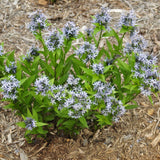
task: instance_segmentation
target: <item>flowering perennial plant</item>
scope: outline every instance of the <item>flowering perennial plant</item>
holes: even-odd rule
[[[10,99],[14,100],[17,99],[17,95],[16,95],[18,91],[17,90],[20,86],[20,82],[12,75],[8,77],[10,78],[8,79],[2,80],[1,83],[1,87],[3,91],[2,93],[5,99]]]
[[[30,32],[35,32],[40,29],[44,29],[47,28],[46,17],[42,12],[43,11],[38,10],[40,11],[35,11],[31,16],[30,14],[31,21],[29,25],[28,24],[28,28],[32,31]]]
[[[109,9],[107,8],[102,7],[101,9],[101,13],[97,13],[95,16],[94,21],[93,19],[93,23],[97,23],[104,26],[106,29],[110,29],[109,24],[111,20],[111,16],[109,14]]]
[[[57,31],[56,30],[52,31],[46,39],[46,42],[45,43],[49,51],[53,51],[58,48],[60,48],[63,44],[64,38],[63,40],[63,35],[59,35],[61,34]]]
[[[24,122],[26,126],[25,128],[29,130],[31,130],[36,127],[36,121],[33,119],[29,117],[26,117],[26,121],[25,119]]]
[[[158,68],[153,66],[157,65],[156,64],[157,60],[157,58],[153,56],[148,54],[140,53],[141,54],[136,54],[136,60],[133,72],[134,74],[133,76],[137,78],[142,79],[142,86],[140,87],[141,93],[147,96],[151,94],[151,89],[158,90],[160,90],[160,74],[158,72]]]
[[[17,69],[17,65],[16,67],[15,62],[9,62],[12,63],[8,65],[10,66],[5,66],[5,69],[7,73],[15,74]]]
[[[3,99],[11,103],[5,107],[17,110],[17,113],[23,117],[24,121],[18,123],[18,125],[26,129],[25,137],[30,141],[31,135],[36,134],[41,136],[45,136],[50,128],[54,126],[59,132],[63,131],[70,135],[78,134],[82,129],[87,128],[97,129],[107,125],[112,125],[113,122],[117,122],[127,109],[131,109],[138,106],[134,99],[137,95],[141,93],[149,97],[152,103],[152,94],[154,92],[156,96],[160,89],[160,78],[159,69],[157,65],[158,60],[157,57],[144,52],[146,48],[146,41],[138,34],[137,30],[135,13],[132,11],[126,15],[122,15],[117,25],[121,30],[115,30],[109,25],[111,18],[108,8],[102,8],[101,13],[97,14],[93,18],[94,28],[88,28],[85,33],[78,32],[78,28],[73,22],[69,22],[60,30],[52,30],[47,36],[43,37],[43,30],[48,28],[49,24],[44,14],[40,11],[34,12],[31,17],[31,23],[28,25],[30,30],[41,44],[42,48],[36,47],[31,47],[27,53],[15,62],[14,56],[14,52],[8,53],[3,53],[3,43],[0,47],[0,63],[1,67],[0,76],[0,88],[3,95]],[[75,39],[83,39],[84,43],[79,46],[71,44]],[[130,38],[130,42],[123,44],[123,39],[128,34]],[[106,45],[99,47],[100,42],[102,38],[106,40]],[[110,41],[111,38],[117,41],[114,45]]]
[[[36,90],[36,94],[41,93],[41,95],[44,95],[45,97],[46,93],[46,91],[47,93],[50,88],[49,81],[49,79],[45,76],[42,77],[37,79],[36,78],[35,84]]]
[[[100,64],[94,64],[92,65],[93,71],[97,74],[103,74],[104,70],[104,68],[103,64],[99,63]]]
[[[4,53],[3,52],[3,47],[4,46],[0,45],[0,55],[1,57]]]
[[[82,59],[84,63],[86,63],[91,60],[93,60],[97,57],[98,53],[98,51],[96,47],[95,46],[95,45],[88,43],[90,42],[85,42],[82,46],[81,45],[79,49],[75,51],[76,55],[80,57],[80,59]]]
[[[67,22],[69,23],[65,24],[65,28],[64,26],[63,31],[64,36],[68,39],[72,38],[76,38],[76,37],[78,34],[78,27],[75,27],[77,26],[73,23],[75,22]]]
[[[31,56],[38,56],[39,55],[38,50],[39,52],[39,48],[35,47],[31,47],[29,50],[30,57]]]
[[[119,25],[117,26],[121,27],[125,26],[130,27],[130,26],[135,27],[136,25],[136,19],[137,19],[135,14],[133,10],[131,10],[130,13],[129,12],[126,16],[123,12],[120,18]]]
[[[92,37],[93,33],[93,29],[92,28],[88,28],[84,31],[86,31],[88,37]]]
[[[123,50],[125,54],[126,53],[132,53],[132,52],[136,53],[140,53],[144,51],[146,49],[147,43],[142,36],[140,36],[136,34],[135,35],[131,37],[131,43],[126,43],[126,45]]]

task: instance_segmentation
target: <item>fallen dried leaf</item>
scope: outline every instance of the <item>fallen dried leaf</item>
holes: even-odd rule
[[[85,152],[79,148],[78,149],[80,154],[84,154]]]
[[[25,152],[21,149],[20,150],[20,160],[28,160],[28,157]]]
[[[47,1],[45,0],[38,0],[38,4],[43,5],[47,5]]]
[[[149,105],[144,102],[140,102],[140,106],[141,105],[145,107],[149,107]]]
[[[160,139],[160,132],[157,137],[152,141],[151,145],[154,147],[159,143]]]
[[[154,109],[148,109],[148,112],[147,110],[148,115],[152,116],[154,113]]]
[[[34,152],[35,153],[29,156],[30,157],[31,157],[35,155],[45,148],[48,142],[44,143],[42,147],[38,150]]]
[[[156,102],[154,105],[154,107],[160,107],[160,102]]]
[[[147,139],[153,139],[154,134],[152,133],[146,133],[145,136]]]
[[[8,141],[8,143],[12,143],[12,139],[11,132],[7,135]]]

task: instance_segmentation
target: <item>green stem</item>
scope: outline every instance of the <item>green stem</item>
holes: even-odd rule
[[[102,33],[103,29],[102,31],[102,26],[101,24],[101,29],[100,34],[97,45],[97,49],[99,46],[99,44],[102,37]]]
[[[55,54],[55,83],[56,81],[56,66],[57,68],[56,61],[56,51]]]

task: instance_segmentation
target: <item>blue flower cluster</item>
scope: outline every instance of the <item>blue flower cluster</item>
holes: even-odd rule
[[[142,53],[138,53],[140,54],[136,54],[136,60],[135,64],[134,69],[132,72],[134,73],[134,77],[138,78],[143,79],[143,82],[141,87],[140,88],[142,94],[146,95],[150,95],[151,91],[150,92],[150,88],[152,88],[156,90],[160,90],[160,80],[157,79],[160,79],[160,73],[159,75],[158,70],[155,66],[157,62],[157,57],[148,54]]]
[[[133,52],[135,53],[139,53],[143,52],[146,47],[147,47],[147,43],[143,37],[137,34],[133,34],[135,35],[131,36],[131,43],[126,43],[126,44],[123,50],[124,54],[128,54],[127,53],[129,54]]]
[[[94,18],[93,23],[99,23],[99,24],[104,26],[105,28],[109,30],[110,29],[109,24],[111,20],[111,17],[108,12],[109,12],[109,9],[107,8],[102,7],[101,9],[101,13],[99,15],[99,13],[95,15],[95,20]]]
[[[68,115],[71,117],[76,119],[81,117],[82,116],[90,109],[92,102],[89,97],[85,91],[83,91],[81,87],[76,87],[78,88],[74,88],[74,90],[69,91],[70,98],[66,99],[65,104],[64,102],[64,107],[66,107],[69,111]]]
[[[93,28],[88,28],[84,31],[86,31],[88,37],[92,37],[93,33]]]
[[[36,94],[42,93],[41,94],[41,95],[46,96],[47,93],[51,87],[49,83],[49,81],[48,77],[44,76],[42,77],[41,77],[37,79],[36,80],[34,85],[36,88]]]
[[[1,44],[0,46],[0,56],[4,55],[3,50],[3,46]]]
[[[65,27],[63,29],[63,35],[68,39],[72,38],[76,38],[78,33],[78,27],[75,27],[77,26],[73,23],[75,22],[67,22],[69,23],[65,24]]]
[[[64,40],[63,35],[61,35],[58,31],[54,30],[52,31],[51,31],[49,35],[46,39],[45,43],[49,51],[54,51],[55,49],[60,48],[63,44]]]
[[[126,16],[123,12],[120,18],[120,20],[118,26],[121,27],[124,25],[124,26],[128,26],[129,27],[130,26],[135,27],[136,23],[136,19],[137,21],[136,16],[133,10],[131,10],[130,13],[129,12]]]
[[[39,49],[40,48],[35,47],[31,47],[29,50],[29,54],[32,56],[39,56],[39,51],[38,53]]]
[[[100,64],[94,64],[92,65],[93,71],[97,74],[103,74],[104,70],[104,68],[103,64],[99,63]]]
[[[29,130],[31,130],[36,127],[38,127],[36,125],[36,121],[33,119],[29,117],[27,117],[25,121],[24,119],[24,122],[26,126],[25,128]]]
[[[24,60],[28,60],[26,61],[30,62],[35,58],[33,57],[39,56],[39,51],[38,53],[39,49],[40,48],[35,47],[31,47],[24,58]]]
[[[54,102],[59,99],[58,104],[59,104],[58,109],[61,110],[65,108],[69,109],[68,110],[68,114],[71,118],[75,118],[75,119],[79,118],[84,115],[87,111],[88,110],[89,110],[92,103],[86,92],[84,91],[83,90],[80,85],[78,85],[80,79],[78,78],[74,78],[74,76],[70,74],[67,81],[67,84],[62,87],[63,86],[59,86],[58,88],[58,92],[55,93],[55,90],[52,98],[54,97],[54,101]],[[56,92],[57,91],[57,87],[55,87]],[[59,89],[60,88],[62,89]],[[53,94],[53,91],[52,92]],[[52,102],[53,100],[51,101]]]
[[[52,104],[57,106],[58,104],[58,110],[63,110],[61,109],[67,108],[69,116],[76,119],[81,117],[82,116],[89,110],[92,103],[89,97],[85,91],[83,91],[83,90],[79,84],[78,84],[80,79],[78,78],[74,78],[74,76],[70,74],[66,84],[62,86],[62,85],[55,86],[55,85],[50,86],[49,83],[48,79],[47,77],[43,77],[36,80],[35,84],[36,88],[36,94],[41,93],[41,95],[45,96],[47,95],[49,99],[50,99]]]
[[[71,74],[69,74],[69,76],[67,80],[67,84],[71,86],[73,86],[78,85],[80,78],[73,78],[75,77]]]
[[[113,120],[117,121],[118,119],[118,117],[122,116],[125,112],[125,108],[120,100],[117,100],[113,95],[114,87],[110,85],[110,83],[107,84],[100,81],[98,81],[93,83],[94,89],[94,90],[98,92],[94,95],[95,99],[95,103],[98,105],[99,102],[104,101],[105,103],[105,108],[102,108],[101,113],[105,116],[109,115],[110,113],[113,117]]]
[[[10,66],[5,66],[5,69],[7,73],[16,74],[17,69],[17,65],[16,67],[15,62],[9,62],[12,63],[8,65]]]
[[[80,79],[78,78],[74,78],[74,76],[70,74],[67,80],[67,83],[62,86],[63,85],[57,85],[59,86],[52,85],[50,91],[51,91],[48,96],[51,101],[51,102],[53,105],[57,103],[57,101],[59,105],[58,108],[60,110],[64,108],[64,106],[63,106],[65,101],[67,98],[68,94],[68,90],[72,89],[72,87],[78,85]]]
[[[92,60],[96,58],[98,54],[98,50],[97,49],[95,46],[96,45],[91,44],[88,42],[83,42],[85,43],[81,46],[80,47],[80,48],[75,51],[76,55],[83,59],[83,62],[86,63],[90,60],[92,59]]]
[[[8,77],[10,78],[8,79],[2,80],[1,83],[1,88],[3,91],[2,93],[4,98],[7,99],[7,98],[10,99],[14,100],[17,99],[17,94],[16,96],[17,90],[17,88],[21,87],[20,86],[20,82],[15,78],[16,77],[12,75]]]
[[[37,10],[39,11],[35,11],[31,16],[30,15],[31,21],[28,27],[31,31],[31,32],[35,32],[40,29],[44,29],[47,28],[46,20],[46,16],[41,12],[43,11]]]
[[[66,86],[58,85],[59,86],[52,85],[50,91],[48,95],[48,97],[51,101],[51,102],[53,105],[58,103],[59,105],[59,109],[62,108],[64,102],[66,97]]]

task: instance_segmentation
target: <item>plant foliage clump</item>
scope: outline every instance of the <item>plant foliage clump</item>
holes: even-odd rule
[[[71,135],[78,134],[83,128],[91,128],[95,130],[118,121],[120,116],[124,114],[126,110],[137,107],[137,103],[133,99],[140,93],[147,95],[152,102],[151,93],[157,94],[160,89],[160,76],[157,64],[157,57],[144,52],[146,46],[146,42],[143,37],[138,34],[136,23],[136,18],[133,11],[126,15],[123,14],[116,26],[120,27],[116,30],[112,28],[110,24],[111,20],[108,9],[102,8],[101,13],[94,16],[92,21],[94,28],[88,28],[84,34],[80,32],[77,26],[72,22],[68,22],[62,30],[52,30],[45,37],[42,30],[49,29],[50,25],[45,16],[41,11],[34,12],[31,16],[31,21],[28,27],[35,37],[41,43],[42,48],[32,46],[26,54],[16,61],[14,57],[14,52],[3,53],[3,44],[0,45],[0,89],[3,95],[2,101],[9,101],[10,103],[4,108],[12,108],[25,120],[17,124],[26,129],[25,137],[30,141],[30,135],[35,134],[41,136],[45,136],[53,125],[60,131],[66,132]],[[80,39],[84,41],[82,45],[78,46],[73,45],[73,41]],[[124,44],[123,40],[125,36],[130,36],[130,42]],[[102,39],[107,43],[100,49],[99,45]],[[116,43],[111,42],[114,37]],[[67,53],[72,52],[72,54]]]

